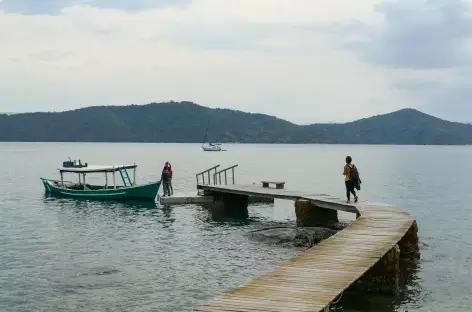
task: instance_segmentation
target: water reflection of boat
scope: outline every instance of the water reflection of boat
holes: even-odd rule
[[[140,185],[136,185],[136,164],[130,165],[89,165],[86,167],[65,167],[59,168],[61,179],[59,180],[41,178],[46,192],[53,195],[81,198],[102,199],[124,200],[126,199],[154,201],[160,187],[161,181]],[[86,174],[99,173],[105,174],[105,185],[91,185],[86,183]],[[64,173],[72,173],[78,175],[78,183],[74,182],[64,181]],[[116,172],[119,172],[123,185],[117,185],[116,176]],[[108,185],[108,173],[112,173],[113,185]],[[133,180],[130,179],[127,169],[133,169]]]

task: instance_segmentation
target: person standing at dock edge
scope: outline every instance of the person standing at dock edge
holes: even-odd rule
[[[173,174],[170,162],[167,161],[165,165],[167,166],[169,172],[170,178],[169,183],[170,195],[173,195],[173,191],[172,180]]]
[[[344,170],[343,174],[345,177],[345,181],[347,200],[348,204],[350,201],[350,196],[351,192],[354,196],[354,197],[356,204],[358,201],[358,197],[356,194],[355,188],[361,189],[358,187],[360,183],[359,174],[357,168],[353,163],[352,165],[352,159],[349,155],[346,158],[346,165],[344,166]]]
[[[166,164],[162,171],[161,180],[164,194],[163,197],[167,196],[165,195],[170,196],[170,185],[169,187],[170,179],[170,174],[168,169],[167,164]]]

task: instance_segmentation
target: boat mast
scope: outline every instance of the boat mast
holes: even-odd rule
[[[202,147],[205,143],[208,135],[208,131],[210,124],[211,120],[209,120],[208,123],[208,125],[205,131],[204,138],[203,137]]]
[[[206,128],[203,140],[202,145],[202,147],[205,143],[207,137],[208,129],[209,128]]]

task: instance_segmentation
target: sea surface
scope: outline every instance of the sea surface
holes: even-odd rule
[[[258,183],[266,179],[285,180],[287,188],[327,193],[344,197],[343,167],[345,155],[351,155],[359,169],[364,185],[359,198],[394,204],[406,210],[417,219],[421,246],[421,261],[409,263],[400,297],[394,298],[375,295],[344,295],[339,305],[332,308],[337,311],[472,311],[472,279],[470,273],[472,266],[472,187],[469,181],[472,174],[472,147],[321,145],[225,145],[226,152],[203,152],[198,144],[118,144],[86,143],[0,143],[0,311],[88,311],[188,311],[224,291],[243,284],[251,277],[269,270],[298,253],[301,249],[272,246],[249,240],[245,234],[252,230],[275,226],[293,225],[295,221],[293,202],[277,200],[274,204],[250,205],[248,219],[231,219],[214,216],[207,208],[194,205],[163,207],[156,203],[121,203],[52,198],[45,196],[39,177],[59,178],[57,168],[69,157],[93,164],[109,164],[138,163],[137,183],[159,180],[164,161],[172,162],[174,174],[174,192],[195,191],[196,173],[217,164],[223,167],[237,164],[236,183]],[[89,175],[86,182],[103,181],[102,177]],[[339,216],[348,221],[353,217],[346,213]]]

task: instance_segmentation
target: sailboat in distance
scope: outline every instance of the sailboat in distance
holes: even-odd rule
[[[202,144],[202,147],[203,151],[222,151],[222,148],[220,143],[212,143],[210,142],[206,143],[206,142],[208,135],[208,131],[209,127],[207,127],[205,132]]]

